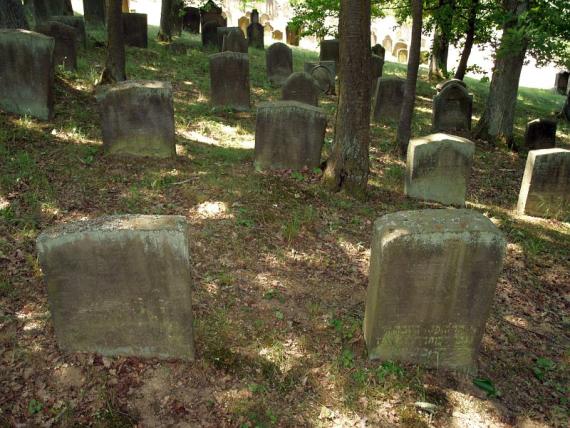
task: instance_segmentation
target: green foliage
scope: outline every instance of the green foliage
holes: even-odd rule
[[[546,374],[556,368],[556,364],[552,360],[543,357],[539,357],[536,361],[535,365],[533,369],[534,376],[540,381],[544,381]]]
[[[501,395],[499,391],[496,388],[490,379],[484,378],[476,378],[474,379],[473,380],[473,384],[484,391],[487,395],[487,397],[491,398],[500,397]]]
[[[402,378],[404,375],[404,369],[402,368],[396,363],[392,361],[384,361],[376,370],[376,376],[378,380],[382,382],[389,377]]]

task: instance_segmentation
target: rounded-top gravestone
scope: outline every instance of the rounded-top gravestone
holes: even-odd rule
[[[318,85],[311,75],[305,72],[297,72],[290,75],[284,83],[282,91],[282,99],[284,100],[297,101],[318,107],[318,96],[320,91]]]
[[[432,129],[434,132],[439,131],[467,131],[471,129],[473,96],[469,94],[462,81],[461,83],[454,81],[443,85],[441,89],[433,98],[432,121]]]
[[[36,26],[35,31],[50,37],[53,37],[55,41],[55,46],[53,60],[55,66],[62,66],[67,70],[74,71],[77,67],[77,41],[78,35],[77,31],[74,27],[55,21],[47,21]]]
[[[284,43],[279,42],[271,45],[266,52],[266,68],[269,81],[274,85],[281,86],[283,83],[292,72],[293,66],[292,50]]]
[[[377,80],[374,92],[373,107],[373,119],[378,122],[388,120],[399,121],[403,101],[405,80],[401,78],[391,76],[389,77],[382,77]]]
[[[225,35],[223,42],[222,50],[223,52],[227,51],[243,53],[248,53],[248,44],[246,39],[243,33],[240,29],[233,29]]]
[[[555,143],[557,126],[557,122],[555,120],[545,119],[535,119],[527,124],[524,138],[525,140],[525,147],[530,150],[544,149],[555,148]]]

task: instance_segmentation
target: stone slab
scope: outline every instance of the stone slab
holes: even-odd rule
[[[240,111],[249,110],[250,105],[249,59],[248,54],[227,51],[209,56],[210,69],[211,102],[213,106],[231,108]]]
[[[372,113],[374,121],[378,122],[393,121],[399,121],[404,95],[404,88],[405,80],[398,77],[390,77],[386,76],[378,79],[377,80],[374,92]]]

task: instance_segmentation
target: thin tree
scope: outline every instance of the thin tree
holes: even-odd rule
[[[448,68],[447,68],[451,30],[453,23],[453,16],[455,12],[455,4],[454,0],[439,0],[438,7],[435,12],[435,23],[434,38],[432,48],[432,52],[430,56],[429,71],[429,78],[443,79],[448,77]]]
[[[480,0],[471,0],[469,11],[469,15],[467,25],[467,30],[464,45],[459,63],[454,77],[459,80],[463,80],[465,76],[467,68],[469,58],[471,53],[475,38],[476,24],[477,16]]]
[[[406,155],[411,134],[411,127],[415,103],[416,89],[420,58],[423,7],[422,0],[411,0],[412,12],[412,32],[407,71],[407,75],[401,113],[397,133],[397,142],[402,156]]]
[[[324,181],[327,186],[335,191],[343,189],[354,196],[363,197],[366,191],[369,172],[370,112],[370,92],[371,54],[370,41],[371,5],[370,0],[341,0],[339,25],[340,43],[340,91],[335,126],[335,136],[331,155],[327,162],[327,166],[324,175]]]
[[[126,80],[125,61],[125,50],[122,19],[122,0],[107,0],[107,53],[105,67],[101,75],[100,84],[107,84],[114,83]]]
[[[160,29],[158,33],[158,40],[163,41],[171,41],[173,32],[173,0],[162,0],[161,13],[160,25]]]

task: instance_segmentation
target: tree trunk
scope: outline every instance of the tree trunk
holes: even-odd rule
[[[107,53],[105,67],[101,75],[100,84],[107,84],[127,80],[125,69],[125,50],[122,21],[122,0],[107,0]]]
[[[158,33],[158,40],[163,41],[172,41],[173,15],[173,0],[162,0],[161,14],[160,25],[160,29]]]
[[[327,162],[327,166],[324,175],[324,183],[334,191],[344,189],[354,196],[361,197],[365,195],[369,171],[370,111],[370,92],[371,54],[370,43],[371,5],[370,0],[341,0],[339,24],[340,44],[340,91],[335,124],[335,137],[331,155]]]
[[[434,39],[430,58],[429,71],[429,79],[445,79],[448,75],[447,67],[449,47],[449,41],[439,28],[436,28],[434,35]]]
[[[569,90],[568,89],[566,100],[561,113],[562,118],[568,121],[570,121],[570,87]]]
[[[472,0],[469,12],[468,25],[464,46],[460,60],[454,77],[459,80],[463,80],[465,76],[468,62],[474,42],[476,23],[477,14],[479,2],[481,0]]]
[[[529,9],[529,0],[504,0],[505,12],[510,13],[513,18],[504,25],[500,46],[497,50],[490,87],[485,109],[475,131],[477,137],[493,143],[500,142],[504,143],[509,147],[514,147],[513,132],[514,120],[518,89],[521,71],[524,63],[528,41],[525,37],[516,41],[516,36],[520,31],[512,32],[513,29],[517,30],[517,18]]]
[[[401,113],[397,133],[397,142],[402,156],[406,155],[411,134],[411,126],[415,102],[416,88],[420,58],[423,7],[422,0],[412,0],[412,29],[411,42],[408,62],[407,75]]]

